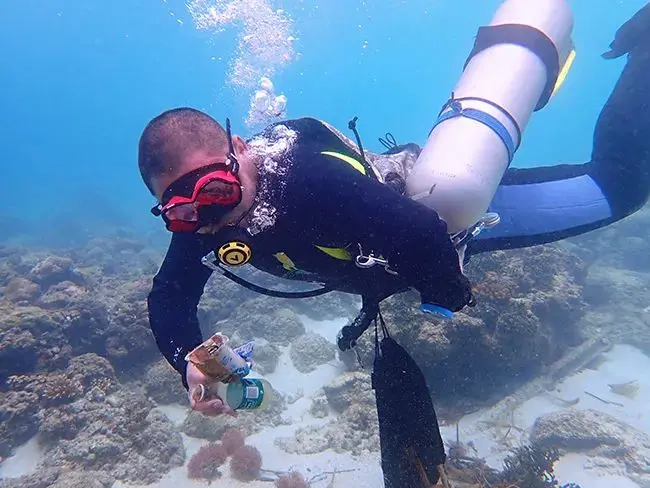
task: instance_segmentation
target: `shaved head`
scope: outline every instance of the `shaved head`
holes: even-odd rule
[[[163,112],[148,123],[141,136],[139,142],[138,163],[141,176],[151,193],[155,195],[152,180],[160,176],[176,174],[181,170],[187,160],[191,158],[193,154],[200,153],[217,157],[227,154],[228,148],[226,131],[218,122],[208,115],[196,109],[182,107]]]

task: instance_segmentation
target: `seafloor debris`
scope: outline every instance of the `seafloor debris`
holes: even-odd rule
[[[639,388],[638,382],[635,380],[622,383],[610,384],[608,385],[610,389],[613,393],[633,399],[635,398],[638,392]]]
[[[559,453],[557,449],[536,444],[528,444],[515,449],[504,461],[504,469],[500,472],[488,466],[483,459],[467,457],[449,457],[446,466],[447,474],[452,487],[457,488],[557,488],[559,484],[553,473],[553,465],[559,458]],[[577,485],[570,483],[559,488],[579,488]]]

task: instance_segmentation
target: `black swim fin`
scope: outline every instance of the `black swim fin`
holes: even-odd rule
[[[614,59],[629,53],[638,47],[647,47],[650,37],[650,2],[639,10],[617,30],[614,41],[610,45],[610,50],[600,55],[605,59]]]
[[[384,336],[381,341],[376,337],[376,351],[372,376],[372,386],[375,392],[379,421],[381,457],[385,488],[432,488],[438,481],[440,476],[438,467],[446,462],[446,456],[437,418],[424,376],[420,369],[404,348],[389,337],[380,314]]]

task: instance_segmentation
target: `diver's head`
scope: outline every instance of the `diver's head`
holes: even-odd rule
[[[255,194],[256,171],[245,141],[239,136],[231,136],[228,120],[225,129],[215,120],[205,113],[189,108],[177,108],[162,113],[149,122],[140,137],[138,161],[141,175],[145,183],[159,203],[152,209],[152,213],[163,218],[168,229],[173,232],[213,232],[224,226],[238,222],[251,207]]]

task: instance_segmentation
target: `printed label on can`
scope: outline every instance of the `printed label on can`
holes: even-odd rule
[[[264,398],[264,384],[258,379],[247,379],[245,378],[241,380],[243,389],[243,397],[240,404],[236,409],[245,410],[251,410],[260,407]]]
[[[254,351],[254,341],[250,341],[237,347],[233,349],[233,353],[234,352],[246,360],[244,361],[250,362],[252,359]]]
[[[222,366],[230,373],[232,374],[247,367],[247,364],[245,360],[226,345],[222,345],[219,349],[216,354],[217,359]]]

